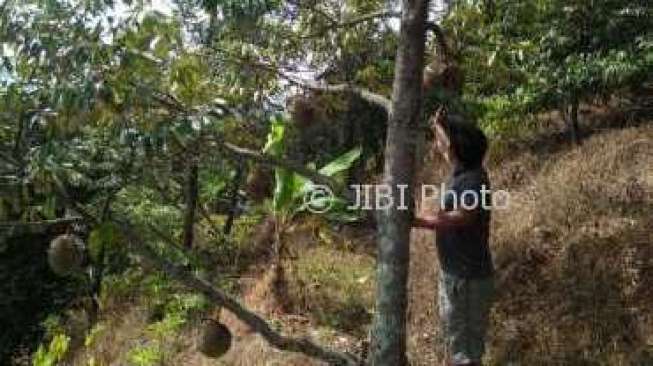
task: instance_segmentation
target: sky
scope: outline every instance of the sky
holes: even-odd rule
[[[150,0],[143,2],[146,4],[145,9],[148,10],[157,10],[162,13],[169,16],[172,15],[172,10],[174,6],[171,1],[167,0]],[[129,7],[121,1],[116,1],[113,12],[116,17],[120,18],[125,17]]]

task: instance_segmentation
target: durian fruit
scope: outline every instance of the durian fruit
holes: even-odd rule
[[[64,234],[58,236],[51,241],[48,251],[48,263],[53,272],[62,276],[77,272],[81,270],[83,266],[84,244],[82,240],[75,235],[69,234]]]
[[[301,95],[297,95],[290,98],[290,113],[292,121],[300,128],[309,126],[315,119],[317,114],[315,105],[310,97]]]
[[[463,86],[463,71],[454,63],[447,63],[439,59],[435,59],[425,67],[423,79],[423,90],[425,95],[427,95],[435,88],[440,88],[447,92],[455,94],[460,94]]]
[[[206,319],[203,330],[198,343],[198,350],[207,357],[216,358],[223,356],[230,349],[232,341],[232,335],[228,327],[218,321],[211,319]]]
[[[294,95],[288,98],[287,107],[292,122],[299,130],[310,129],[312,126],[324,124],[327,117],[328,106],[333,105],[333,101],[323,97],[320,93],[313,92],[315,93]]]
[[[246,180],[245,189],[248,198],[255,202],[260,202],[272,195],[273,187],[273,171],[269,168],[263,166],[257,165],[250,170]]]

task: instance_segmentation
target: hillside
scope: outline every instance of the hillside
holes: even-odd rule
[[[439,274],[433,232],[413,227],[461,225],[469,216],[460,211],[416,218],[404,204],[422,194],[422,183],[437,186],[450,175],[442,159],[475,166],[486,158],[493,190],[507,193],[507,208],[493,210],[491,244],[497,270],[498,298],[490,315],[492,325],[484,356],[489,365],[653,365],[651,174],[653,154],[653,8],[648,0],[548,0],[502,1],[404,0],[400,1],[194,0],[130,1],[6,0],[0,8],[0,365],[29,366],[316,365],[320,364],[392,366],[433,365],[444,359],[435,293]],[[354,197],[351,185],[384,183]],[[417,211],[434,211],[434,202],[418,201]],[[482,355],[469,349],[453,352],[476,360]],[[398,197],[406,186],[416,187],[414,197]],[[458,286],[453,286],[450,299],[458,300]],[[351,210],[354,199],[366,207]],[[451,259],[464,256],[454,247]]]
[[[490,172],[495,189],[506,189],[510,194],[510,208],[504,211],[495,211],[492,230],[492,246],[498,271],[498,301],[493,310],[488,360],[490,365],[599,365],[644,365],[653,363],[653,316],[651,309],[653,274],[652,190],[653,178],[653,128],[648,126],[599,130],[578,148],[552,141],[505,152],[490,165]],[[432,280],[437,274],[431,238],[420,232],[413,242],[411,323],[413,337],[411,344],[418,365],[431,365],[438,359],[434,284]],[[441,176],[436,169],[425,181],[439,181]]]
[[[494,188],[510,192],[510,209],[493,212],[492,247],[498,272],[498,301],[493,309],[487,361],[489,365],[646,365],[653,363],[653,256],[652,207],[653,126],[645,124],[631,127],[598,129],[579,147],[553,139],[536,146],[519,142],[512,146],[494,147],[489,168]],[[289,254],[279,267],[264,260],[255,261],[238,281],[240,294],[245,304],[269,318],[282,329],[296,335],[303,334],[341,349],[358,352],[363,344],[373,308],[374,254],[374,232],[366,226],[333,230],[314,220],[295,224],[283,240]],[[228,313],[221,317],[236,336],[232,349],[222,360],[207,359],[194,350],[201,318],[216,311],[209,308],[168,332],[160,330],[170,325],[169,315],[152,320],[142,298],[107,300],[104,316],[92,341],[70,358],[73,365],[88,365],[91,359],[98,365],[280,365],[315,365],[320,364],[303,356],[275,351]],[[435,297],[438,272],[432,234],[414,229],[411,245],[411,264],[409,322],[409,354],[413,365],[435,365],[440,361],[441,353]],[[442,182],[445,173],[440,162],[429,160],[420,176],[423,182]]]

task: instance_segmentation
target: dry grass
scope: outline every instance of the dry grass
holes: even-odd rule
[[[297,261],[290,266],[287,276],[290,282],[288,292],[289,298],[293,300],[289,311],[296,314],[307,314],[315,325],[334,329],[358,336],[364,336],[366,332],[366,325],[370,322],[374,304],[374,259],[362,254],[349,253],[345,255],[336,250],[322,247],[305,250]]]
[[[493,240],[500,276],[500,300],[495,308],[490,357],[492,364],[502,365],[508,363],[533,365],[574,364],[633,365],[650,363],[651,304],[645,304],[639,298],[653,282],[653,275],[650,270],[652,211],[650,168],[653,164],[653,128],[646,126],[597,135],[586,141],[583,146],[558,153],[533,177],[532,181],[511,191],[515,199],[510,209],[495,215]]]
[[[510,192],[510,209],[493,212],[492,245],[499,274],[499,300],[494,306],[487,361],[491,365],[653,365],[653,290],[653,236],[652,205],[653,127],[643,126],[594,134],[580,147],[563,146],[552,149],[531,150],[494,160],[489,167],[494,189],[504,189]],[[411,301],[409,350],[414,365],[434,365],[441,361],[442,355],[438,332],[435,296],[437,274],[432,236],[420,231],[415,233],[412,245]],[[443,181],[441,169],[434,169],[423,179],[428,182]]]
[[[368,255],[351,250],[352,243],[321,226],[319,222],[308,221],[289,229],[284,235],[285,258],[279,266],[261,263],[250,268],[251,279],[247,277],[243,278],[242,300],[245,305],[268,319],[286,333],[296,336],[305,336],[341,349],[352,349],[352,344],[360,333],[369,319],[369,311],[373,303],[373,259]],[[197,338],[196,330],[189,330],[187,346],[170,364],[198,365],[265,366],[307,366],[325,364],[298,354],[281,352],[269,346],[264,340],[231,314],[223,313],[221,319],[233,333],[235,342],[229,353],[219,360],[208,360],[195,352],[191,339]]]
[[[99,332],[90,347],[76,353],[71,363],[73,365],[87,366],[91,357],[99,365],[112,365],[120,363],[120,355],[125,353],[139,336],[146,324],[146,318],[142,308],[136,307],[122,310],[119,316],[108,316],[106,320],[98,325]]]
[[[653,361],[653,214],[653,174],[653,126],[643,126],[594,134],[581,147],[561,146],[551,149],[522,151],[494,159],[489,168],[494,188],[509,190],[510,209],[493,213],[492,244],[499,277],[499,298],[494,307],[486,361],[490,365],[651,365]],[[308,223],[292,228],[284,238],[287,258],[281,267],[269,267],[266,262],[255,263],[241,280],[243,302],[290,334],[308,336],[337,348],[353,350],[367,328],[369,307],[373,302],[373,258],[367,253],[351,249],[372,247],[374,236],[369,231],[338,233]],[[442,360],[435,297],[438,268],[432,234],[416,230],[412,237],[409,318],[409,354],[413,365],[436,365]],[[191,323],[165,345],[175,352],[164,362],[168,365],[206,366],[211,365],[322,365],[301,355],[277,352],[236,319],[226,314],[222,318],[234,332],[235,340],[232,350],[221,360],[209,360],[195,352],[194,343],[198,330],[197,324]],[[103,360],[102,365],[125,365],[125,352],[142,338],[142,331],[147,325],[142,312],[128,308],[107,318],[107,332],[100,335],[92,349],[85,352]],[[431,183],[443,182],[446,172],[442,164],[431,161],[421,180]]]

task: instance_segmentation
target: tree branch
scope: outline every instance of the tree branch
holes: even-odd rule
[[[397,11],[382,10],[363,15],[346,21],[339,24],[340,27],[345,27],[354,25],[371,20],[379,18],[392,18],[401,16],[401,12]]]
[[[267,321],[257,314],[247,309],[235,299],[214,287],[208,282],[196,276],[189,270],[174,264],[162,257],[147,245],[143,243],[133,226],[125,221],[115,219],[114,221],[124,232],[132,250],[143,260],[172,278],[190,288],[202,293],[212,302],[219,306],[223,307],[231,312],[254,331],[258,333],[270,344],[276,348],[285,351],[301,353],[327,362],[333,365],[357,366],[360,361],[353,355],[330,350],[323,347],[306,338],[296,338],[286,336],[274,330]],[[99,220],[92,215],[80,204],[73,200],[62,185],[58,184],[56,186],[62,196],[86,219],[91,222],[99,223]]]
[[[380,94],[375,93],[367,89],[350,84],[329,84],[306,80],[302,80],[298,79],[277,70],[277,72],[280,76],[291,83],[297,86],[314,90],[329,92],[350,92],[371,103],[379,106],[386,110],[387,114],[391,114],[392,108],[392,103],[390,99]]]
[[[38,234],[48,232],[51,228],[60,226],[64,227],[72,224],[82,222],[82,217],[68,217],[64,218],[31,222],[22,222],[18,221],[14,222],[4,222],[0,223],[0,237],[4,236],[6,237],[27,234]]]
[[[175,206],[174,207],[183,212],[184,207],[177,202],[177,199],[172,198],[166,191],[165,187],[155,184],[155,187],[161,196],[164,201]],[[197,209],[201,216],[206,220],[209,225],[215,229],[214,232],[219,234],[221,225],[218,224],[202,205],[197,205]],[[186,149],[182,144],[181,149]],[[173,141],[177,141],[174,138]]]
[[[237,156],[249,159],[261,164],[283,168],[289,170],[306,177],[317,184],[328,186],[330,188],[335,192],[343,195],[347,197],[347,190],[329,177],[319,173],[315,170],[307,168],[300,163],[286,160],[245,148],[234,145],[219,138],[216,138],[212,140],[225,149],[229,153],[231,153]]]
[[[326,185],[334,191],[348,197],[349,192],[329,177],[323,175],[312,169],[307,168],[300,163],[293,162],[260,153],[256,151],[241,147],[228,142],[216,136],[210,140],[216,143],[227,151],[239,157],[243,157],[254,161],[263,164],[284,168],[297,173],[310,179],[317,184]],[[386,98],[363,89],[342,84],[326,86],[329,91],[338,91],[349,90],[354,92],[358,91],[359,95],[365,99],[364,95],[368,96],[368,98],[377,99],[377,104],[380,103],[389,109],[391,102]],[[157,96],[155,92],[155,100],[179,113],[186,115],[192,115],[194,111],[190,111],[182,104],[167,97],[160,98],[162,92]],[[179,141],[176,141],[184,149],[188,148]],[[225,106],[224,112],[231,112]],[[196,108],[200,111],[205,108]]]
[[[388,18],[397,17],[401,16],[401,12],[384,10],[373,12],[366,14],[341,22],[336,22],[328,16],[328,18],[332,24],[329,26],[323,28],[317,32],[311,34],[305,35],[298,37],[301,39],[307,39],[319,37],[323,36],[327,31],[342,28],[351,27],[361,23],[377,19],[381,19]]]
[[[392,103],[390,99],[380,94],[375,93],[367,89],[350,84],[329,84],[308,80],[304,80],[294,77],[283,71],[281,67],[269,64],[260,61],[253,63],[247,60],[247,65],[272,73],[296,86],[303,88],[327,92],[350,92],[373,104],[377,105],[386,110],[389,115],[391,113]],[[222,52],[225,56],[225,61],[237,64],[245,64],[236,56],[227,54],[222,50],[214,50],[217,52]]]
[[[83,219],[80,217],[67,217],[65,218],[61,218],[46,220],[28,222],[16,221],[10,221],[0,222],[0,227],[11,227],[15,226],[36,227],[47,227],[55,225],[70,224],[79,222]]]
[[[141,254],[141,258],[177,281],[201,293],[214,303],[227,309],[261,336],[274,347],[284,351],[297,352],[337,365],[357,365],[358,361],[355,356],[326,349],[307,338],[296,338],[285,336],[275,331],[262,317],[247,309],[235,299],[216,289],[208,282],[195,276],[189,271],[162,258],[146,245],[138,244],[132,247]],[[127,234],[129,241],[133,244],[138,242],[138,237],[134,235],[133,230],[128,229]]]

